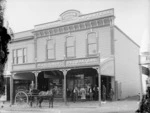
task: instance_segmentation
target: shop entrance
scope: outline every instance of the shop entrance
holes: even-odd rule
[[[13,88],[14,86],[13,90],[13,94],[12,95],[14,100],[16,94],[17,94],[18,91],[22,90],[27,91],[25,90],[29,90],[29,88],[31,81],[34,81],[35,77],[33,73],[29,72],[25,72],[27,73],[16,73],[13,78]]]
[[[84,89],[86,93],[85,94],[85,100],[88,101],[92,100],[97,101],[98,99],[99,92],[98,89],[98,74],[96,69],[90,68],[84,68],[82,69],[72,69],[67,72],[66,79],[66,91],[67,101],[74,101],[74,89],[77,88],[77,97],[76,101],[82,101],[81,97],[82,99],[81,89]],[[55,88],[57,92],[56,93],[55,98],[63,98],[64,81],[64,77],[63,72],[59,71],[60,70],[57,70],[53,71],[44,71],[38,74],[38,89],[42,91],[46,91],[50,89]],[[102,101],[109,100],[111,99],[112,78],[111,76],[101,75],[101,97]]]
[[[86,92],[85,97],[87,98],[84,100],[88,101],[93,100],[97,101],[98,99],[99,92],[98,89],[99,85],[98,87],[98,74],[96,69],[90,68],[86,68],[82,69],[74,69],[70,70],[67,74],[67,84],[66,82],[67,86],[67,97],[68,101],[82,101],[81,96],[82,95],[80,91],[83,87],[84,88]],[[101,75],[101,97],[102,101],[108,100],[112,99],[111,98],[112,78],[111,76]],[[78,92],[76,97],[78,98],[76,100],[74,97],[74,89],[77,89],[77,93]],[[92,91],[92,95],[91,93]]]
[[[56,71],[57,70],[53,71],[44,71],[40,73],[39,72],[38,79],[38,89],[41,91],[45,91],[55,88],[56,92],[56,93],[55,97],[58,98],[62,98],[63,96],[63,73],[60,71]]]
[[[84,89],[86,93],[85,92],[85,97],[86,99],[84,100],[90,100],[90,88],[94,93],[94,87],[95,87],[99,86],[98,85],[97,78],[98,78],[97,74],[98,76],[97,70],[92,68],[86,68],[82,69],[73,69],[69,71],[68,71],[67,75],[66,79],[67,77],[67,97],[68,101],[79,101],[81,100],[82,102],[82,94],[81,90],[83,90]],[[95,88],[96,92],[95,94],[93,93],[93,95],[91,99],[92,100],[98,100],[98,92],[97,88]],[[75,100],[74,96],[75,90],[73,89],[77,89],[77,95]]]
[[[108,100],[112,100],[112,92],[113,94],[112,89],[112,82],[111,84],[112,80],[112,77],[110,76],[102,75],[101,78],[101,97],[103,101]]]

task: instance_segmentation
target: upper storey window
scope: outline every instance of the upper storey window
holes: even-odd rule
[[[27,57],[26,50],[27,52],[26,48],[20,48],[22,49],[17,49],[13,50],[13,64],[20,64],[28,62],[27,61]]]
[[[47,58],[50,59],[55,59],[55,44],[54,39],[49,39],[47,43]]]
[[[66,38],[66,54],[67,58],[71,57],[75,57],[75,37],[71,36],[70,36]]]
[[[88,33],[87,38],[87,43],[88,47],[87,45],[88,49],[87,47],[88,51],[88,55],[90,56],[91,55],[96,55],[97,53],[97,43],[98,45],[97,41],[97,37],[95,32],[90,32],[92,33]]]

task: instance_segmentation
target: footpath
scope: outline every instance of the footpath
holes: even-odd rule
[[[0,108],[0,110],[6,111],[4,110],[11,111],[15,111],[13,112],[18,111],[42,111],[42,110],[44,111],[59,110],[57,109],[62,110],[68,110],[79,109],[83,109],[83,110],[87,108],[88,109],[97,109],[101,111],[103,113],[114,113],[119,112],[117,113],[125,112],[123,113],[129,112],[127,113],[131,112],[133,113],[137,110],[139,103],[139,101],[138,100],[134,100],[126,99],[127,100],[113,101],[114,102],[107,101],[106,103],[102,102],[100,107],[98,101],[93,101],[77,102],[67,102],[67,104],[66,106],[64,102],[54,102],[53,104],[53,108],[49,108],[49,106],[48,102],[46,102],[42,103],[42,107],[40,108],[34,103],[32,107],[31,108],[28,104],[18,105],[10,105],[10,103],[9,102],[5,102],[5,105],[4,103],[3,108]],[[0,105],[2,104],[1,102]]]

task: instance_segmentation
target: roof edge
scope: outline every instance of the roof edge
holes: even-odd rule
[[[115,25],[114,27],[118,30],[124,35],[133,43],[140,48],[140,45],[139,45],[126,34],[118,27]]]
[[[35,30],[33,29],[29,29],[31,30],[26,30],[18,32],[15,32],[14,35],[17,34],[25,32],[29,32],[29,31],[33,32]]]

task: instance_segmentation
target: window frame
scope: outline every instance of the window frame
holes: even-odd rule
[[[91,31],[87,33],[87,42],[86,40],[87,44],[86,43],[87,47],[87,55],[88,57],[92,56],[96,56],[98,53],[98,44],[99,44],[98,40],[98,36],[97,32]],[[96,52],[94,54],[90,54],[89,47],[91,45],[96,45]],[[88,36],[91,34],[95,33],[93,34],[95,34],[95,43],[90,43],[89,40],[90,37]]]
[[[13,61],[12,63],[15,65],[16,64],[22,64],[27,63],[27,48],[16,48],[18,49],[13,49],[12,51],[12,55],[13,59],[12,57]],[[22,53],[21,56],[18,55],[18,51],[21,50]],[[22,62],[19,63],[19,58],[20,56]]]
[[[76,56],[76,40],[75,36],[69,35],[71,36],[66,36],[65,47],[66,47],[65,50],[65,54],[66,58],[71,59],[71,58],[75,58]],[[72,46],[74,51],[73,52],[74,55],[72,56],[68,56],[68,50],[67,52],[68,48],[72,48]],[[73,45],[66,46],[68,45],[67,42],[67,38],[72,38],[71,37],[75,39],[72,40],[73,42],[72,41]]]
[[[17,53],[15,48],[13,51],[12,49],[12,58],[13,56],[12,60],[13,59],[12,63],[15,64],[17,64]]]
[[[47,60],[55,60],[56,58],[56,47],[55,40],[53,38],[49,38],[48,40],[47,38],[46,51],[47,55],[46,53]],[[48,46],[50,40],[54,41],[53,42],[53,46],[52,49],[49,49]],[[54,57],[53,58],[49,58],[49,50],[52,50],[54,55]]]

